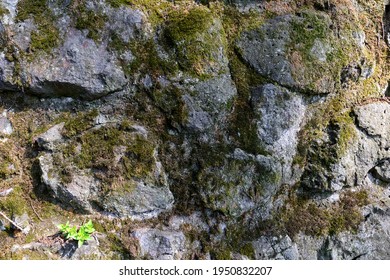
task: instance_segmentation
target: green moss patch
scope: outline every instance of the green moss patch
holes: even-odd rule
[[[122,66],[126,74],[131,76],[140,75],[144,75],[148,74],[154,78],[163,75],[167,75],[167,76],[175,74],[178,69],[177,63],[173,60],[162,58],[160,54],[158,53],[156,43],[152,39],[146,40],[139,40],[126,43],[120,38],[116,35],[113,35],[109,45],[111,49],[119,53],[122,53],[126,51],[131,51],[135,56],[134,60],[130,63],[122,62]]]
[[[361,208],[369,203],[367,192],[363,190],[356,192],[348,191],[342,194],[339,201],[328,207],[320,206],[310,201],[310,200],[295,198],[286,205],[281,216],[281,221],[286,231],[290,236],[294,236],[300,232],[304,233],[311,236],[323,236],[336,234],[345,231],[350,231],[354,233],[358,230],[360,223],[364,221]]]
[[[357,60],[359,53],[351,31],[348,38],[341,39],[336,37],[333,30],[331,29],[332,23],[331,19],[325,14],[308,11],[304,11],[299,14],[300,16],[293,19],[290,24],[290,35],[291,41],[288,47],[292,50],[289,55],[289,60],[292,66],[292,72],[295,79],[301,87],[308,91],[319,92],[324,92],[323,88],[325,83],[328,93],[335,91],[340,85],[340,77],[342,68],[346,66],[353,61]]]
[[[87,30],[88,32],[87,37],[96,41],[99,41],[101,38],[100,32],[103,28],[108,19],[106,15],[101,10],[97,11],[87,8],[87,1],[74,1],[72,7],[71,12],[75,22],[75,27],[80,30]]]
[[[14,191],[6,197],[0,198],[0,209],[11,217],[13,215],[21,215],[29,210],[29,209],[23,189],[21,186],[14,186]]]
[[[22,0],[18,2],[17,7],[18,13],[16,17],[17,22],[23,21],[30,18],[34,19],[34,23],[37,25],[37,29],[31,33],[31,42],[30,46],[32,51],[43,51],[49,53],[56,47],[59,45],[60,41],[59,32],[55,24],[56,19],[54,15],[49,8],[47,4],[46,0]]]
[[[65,122],[63,134],[66,137],[70,138],[79,134],[93,127],[95,120],[98,115],[98,111],[96,110],[91,110],[93,111],[86,112],[82,112],[78,113],[75,117],[65,116],[61,118],[66,120]]]
[[[207,69],[214,63],[216,63],[216,57],[219,47],[214,40],[218,40],[221,35],[211,30],[214,16],[210,10],[201,6],[195,6],[187,10],[173,10],[168,14],[166,27],[165,30],[165,35],[169,43],[173,45],[176,50],[176,54],[179,64],[182,69],[198,76],[206,76],[209,74]],[[217,32],[223,32],[221,29]],[[223,33],[221,37],[225,37]]]
[[[1,16],[5,15],[9,13],[8,9],[4,8],[2,4],[0,2],[0,16]]]
[[[105,188],[109,189],[119,186],[129,191],[134,188],[133,180],[141,179],[143,180],[154,179],[153,173],[155,166],[155,160],[154,156],[155,148],[155,144],[144,136],[136,132],[129,121],[124,121],[122,124],[94,127],[94,121],[97,115],[97,110],[80,113],[73,117],[67,116],[63,133],[69,140],[59,147],[59,151],[53,154],[54,165],[57,169],[52,171],[58,173],[63,184],[72,182],[72,173],[76,172],[75,168],[88,171],[92,171],[96,178],[102,181]]]

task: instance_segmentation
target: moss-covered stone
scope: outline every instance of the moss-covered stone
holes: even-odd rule
[[[4,14],[5,15],[9,13],[8,9],[4,8],[2,4],[0,2],[0,16],[1,18]]]
[[[339,201],[327,207],[318,205],[309,199],[295,197],[290,200],[276,219],[280,219],[281,225],[286,232],[292,237],[301,232],[311,236],[322,236],[331,235],[346,231],[354,233],[356,232],[360,223],[364,221],[361,208],[369,203],[367,192],[363,190],[355,192],[347,191],[342,194]]]
[[[82,132],[86,131],[88,129],[93,127],[95,120],[98,115],[98,111],[96,110],[91,110],[93,111],[86,112],[82,112],[78,113],[75,117],[67,116],[62,116],[61,119],[66,119],[65,123],[63,133],[64,136],[70,138],[79,134]]]
[[[59,45],[60,41],[59,33],[58,29],[55,25],[55,19],[56,19],[54,15],[48,6],[46,0],[20,0],[17,5],[17,12],[16,21],[23,21],[29,18],[32,18],[37,27],[37,29],[31,33],[31,41],[30,46],[32,51],[43,51],[49,53],[56,47]]]
[[[247,68],[236,56],[231,56],[231,69],[232,77],[236,84],[237,85],[238,95],[234,102],[233,111],[230,117],[231,119],[229,123],[229,133],[235,141],[237,146],[246,151],[253,154],[266,154],[266,153],[259,140],[257,133],[257,125],[255,120],[255,116],[250,104],[251,88],[258,86],[266,82],[266,80]]]
[[[14,191],[6,197],[0,199],[0,209],[9,214],[9,216],[16,215],[21,215],[27,211],[28,210],[28,206],[25,195],[23,194],[23,190],[22,186],[14,186]]]
[[[172,2],[164,0],[110,0],[106,1],[114,8],[118,8],[123,5],[128,5],[133,8],[142,10],[146,14],[148,19],[152,25],[156,26],[160,24],[165,20],[167,12],[174,6]]]
[[[179,88],[172,86],[165,88],[161,88],[163,89],[157,87],[153,89],[150,95],[155,103],[155,105],[163,111],[166,115],[169,120],[170,124],[174,127],[178,127],[186,123],[188,116],[188,111],[185,103],[182,97],[184,93]]]
[[[122,53],[126,51],[131,51],[135,56],[134,60],[129,63],[125,62],[122,63],[122,67],[127,75],[132,76],[149,75],[153,77],[157,77],[163,75],[169,76],[175,74],[178,69],[177,63],[174,61],[163,57],[158,53],[156,43],[152,39],[146,40],[141,40],[133,41],[126,43],[116,35],[113,35],[110,42],[110,48],[114,50],[119,53]]]
[[[168,13],[167,24],[165,30],[165,35],[169,43],[175,47],[177,59],[179,64],[182,69],[198,76],[205,77],[209,76],[210,72],[209,68],[213,69],[213,65],[218,63],[217,59],[220,46],[215,41],[225,37],[223,29],[213,27],[215,15],[208,9],[202,6],[194,6],[186,10],[173,10]],[[219,32],[224,34],[217,34]]]
[[[103,12],[99,10],[100,11],[93,10],[87,6],[87,1],[73,1],[71,12],[75,22],[75,27],[80,30],[87,30],[88,32],[87,37],[96,41],[100,41],[101,37],[100,33],[104,26],[107,21],[107,16]]]

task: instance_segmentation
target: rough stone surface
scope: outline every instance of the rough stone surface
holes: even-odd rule
[[[49,151],[53,150],[58,142],[59,142],[63,141],[63,137],[61,133],[65,123],[61,123],[52,127],[44,133],[38,136],[37,135],[36,141],[39,146],[44,149]]]
[[[153,158],[154,162],[154,169],[149,175],[145,174],[144,177],[121,179],[123,185],[118,186],[106,194],[103,188],[103,181],[98,176],[99,170],[81,169],[73,163],[69,163],[64,160],[61,168],[56,167],[54,157],[64,158],[63,150],[66,145],[62,132],[64,127],[64,122],[54,126],[47,131],[36,138],[37,144],[44,149],[44,153],[39,157],[39,164],[42,175],[41,176],[42,181],[53,193],[54,197],[68,207],[72,207],[77,209],[82,212],[91,213],[98,209],[109,214],[124,217],[131,217],[135,219],[146,219],[155,217],[160,213],[164,211],[170,210],[174,202],[174,197],[169,189],[163,167],[157,158]],[[123,157],[126,153],[126,149],[118,145],[111,156],[115,157],[117,164],[121,162]],[[136,136],[140,134],[147,138],[148,132],[141,126],[133,125]],[[97,127],[102,126],[101,122],[108,124],[100,114],[94,121]],[[100,145],[97,143],[91,143],[94,145]]]
[[[56,169],[53,165],[53,158],[51,154],[48,153],[39,157],[40,168],[42,173],[41,177],[44,184],[53,192],[55,197],[62,202],[75,208],[82,211],[90,212],[93,210],[90,204],[90,200],[97,196],[99,185],[98,181],[91,176],[79,171],[73,174],[70,183],[65,183],[61,181],[60,174],[56,173]]]
[[[299,258],[299,254],[297,246],[288,236],[283,236],[285,237],[279,236],[281,237],[263,237],[256,241],[252,242],[256,255],[256,259],[263,259],[268,260],[266,259],[285,260],[295,260]]]
[[[70,30],[65,39],[63,45],[59,48],[57,56],[48,63],[48,58],[42,58],[29,66],[30,85],[29,90],[41,96],[67,96],[78,97],[84,99],[94,99],[112,92],[118,91],[123,89],[127,82],[126,78],[115,57],[107,51],[105,45],[98,45],[92,40],[85,37],[82,32],[75,30]]]
[[[280,176],[286,181],[291,182],[293,174],[292,166],[292,162],[295,155],[298,142],[298,136],[305,114],[306,106],[302,97],[297,94],[280,87],[270,84],[255,88],[252,92],[251,105],[255,112],[257,128],[257,134],[261,144],[266,151],[272,154],[275,158],[281,162],[283,169]]]
[[[147,228],[139,229],[131,233],[138,241],[140,246],[141,252],[141,257],[146,257],[151,259],[170,260],[178,260],[182,258],[184,254],[185,250],[185,244],[186,240],[184,234],[179,231],[164,231],[156,229]]]
[[[6,118],[6,117],[2,116],[0,118],[0,133],[4,135],[11,135],[13,131],[12,123]]]
[[[257,71],[262,75],[266,76],[279,83],[279,84],[292,87],[297,85],[297,82],[293,78],[291,62],[287,58],[287,47],[290,42],[290,23],[293,17],[289,16],[275,18],[270,21],[259,29],[244,33],[237,43],[237,45],[246,61]]]
[[[329,186],[331,190],[339,190],[344,187],[361,185],[364,180],[371,171],[373,169],[377,170],[376,166],[385,160],[390,157],[389,149],[388,134],[389,129],[387,120],[390,118],[390,104],[383,102],[376,102],[365,105],[358,106],[353,110],[356,115],[356,122],[357,126],[353,127],[353,133],[354,137],[353,141],[338,162],[330,166],[330,177]]]
[[[3,0],[0,7],[0,106],[3,113],[0,123],[0,210],[31,231],[21,239],[18,232],[7,223],[7,231],[0,231],[0,259],[276,259],[390,259],[389,225],[390,193],[390,105],[388,101],[390,73],[386,57],[388,47],[378,32],[378,19],[383,19],[384,37],[389,38],[390,8],[377,1],[254,1],[250,0],[214,1],[113,1],[101,0],[79,1],[50,1]],[[74,240],[66,240],[59,234],[57,225],[68,222],[76,227],[91,218],[97,231],[91,240],[79,248]]]

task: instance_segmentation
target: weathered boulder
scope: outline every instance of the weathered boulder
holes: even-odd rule
[[[225,122],[229,112],[230,113],[232,101],[237,94],[237,90],[231,78],[230,74],[223,74],[204,81],[198,82],[193,86],[189,87],[192,93],[183,95],[183,99],[186,105],[188,112],[188,116],[185,123],[186,127],[191,131],[199,133],[203,133],[208,138],[208,142],[212,141],[211,137],[206,135],[214,132],[217,126],[221,130],[221,125]]]
[[[332,93],[339,83],[338,77],[344,65],[340,62],[345,58],[346,60],[355,59],[359,53],[355,40],[347,40],[343,43],[336,39],[331,28],[332,22],[328,15],[321,13],[306,12],[299,15],[285,15],[272,18],[256,29],[244,32],[236,43],[238,49],[243,59],[261,75],[270,79],[279,84],[299,91],[320,94]]]
[[[88,213],[99,211],[122,217],[130,217],[138,219],[145,219],[157,216],[160,212],[168,210],[172,207],[174,200],[173,196],[169,189],[164,169],[157,157],[156,148],[153,143],[148,140],[148,132],[142,127],[135,125],[130,128],[122,129],[110,124],[99,124],[102,115],[96,115],[96,119],[90,119],[91,129],[80,132],[79,140],[73,138],[66,140],[63,134],[69,133],[69,122],[56,125],[36,138],[37,143],[44,149],[39,158],[42,182],[52,191],[54,198],[58,200],[64,205]],[[112,176],[112,172],[116,172],[116,177]],[[111,139],[107,140],[108,134]]]
[[[124,74],[115,56],[109,53],[104,45],[98,45],[92,40],[85,37],[81,31],[75,30],[70,30],[65,38],[63,45],[57,50],[58,54],[54,58],[46,57],[41,57],[36,61],[28,66],[27,70],[30,91],[35,94],[46,97],[69,96],[85,99],[95,99],[110,93],[123,89],[127,82]]]
[[[36,143],[37,143],[39,147],[49,151],[51,151],[55,148],[58,143],[63,141],[64,140],[61,132],[64,127],[65,123],[62,122],[62,123],[55,125],[48,130],[44,133],[39,135],[36,139]]]
[[[306,172],[301,180],[313,183],[306,183],[306,186],[316,189],[316,188],[326,190],[337,191],[345,187],[357,186],[361,185],[366,177],[373,172],[376,174],[384,174],[381,170],[384,162],[390,157],[388,135],[389,132],[390,106],[387,102],[374,101],[365,105],[358,106],[354,108],[354,113],[356,120],[355,125],[349,125],[349,139],[346,140],[337,135],[336,143],[341,139],[345,141],[343,150],[339,151],[339,156],[335,155],[331,162],[315,163],[323,166],[325,168],[317,169],[319,173],[310,175]],[[332,145],[327,144],[329,148]]]

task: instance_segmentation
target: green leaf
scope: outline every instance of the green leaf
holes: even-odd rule
[[[88,223],[87,223],[83,226],[85,230],[85,232],[90,233],[88,234],[93,234],[91,233],[95,232],[95,230],[93,226],[93,224],[91,220],[89,220]]]
[[[85,241],[93,239],[91,237],[91,233],[95,232],[92,221],[90,220],[85,224],[83,225],[78,228],[75,226],[71,227],[69,223],[69,220],[65,225],[61,224],[57,226],[60,230],[65,236],[66,239],[70,239],[77,240],[78,242],[78,247],[81,247],[84,243]]]

